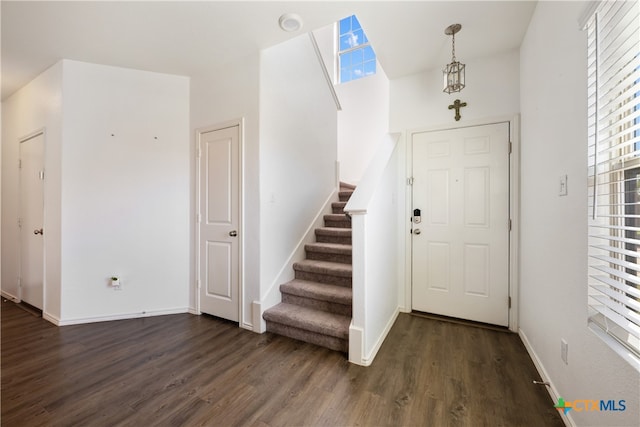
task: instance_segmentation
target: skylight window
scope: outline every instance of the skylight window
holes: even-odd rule
[[[376,55],[369,43],[368,39],[355,15],[340,20],[339,25],[339,75],[340,83],[343,83],[376,74]]]

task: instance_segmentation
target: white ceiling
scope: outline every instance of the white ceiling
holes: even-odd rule
[[[337,1],[195,1],[108,1],[104,2],[84,1],[1,1],[1,42],[2,100],[7,97],[54,63],[63,58],[187,76],[199,75],[297,35],[283,32],[278,26],[278,17],[287,12],[298,13],[304,20],[303,32],[316,29],[355,13],[363,26],[386,73],[391,79],[442,66],[450,60],[450,37],[444,34],[444,28],[453,23],[462,23],[462,30],[456,37],[456,55],[462,62],[507,51],[520,46],[535,6],[535,1]]]

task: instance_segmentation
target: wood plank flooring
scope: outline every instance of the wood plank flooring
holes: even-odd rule
[[[268,333],[260,335],[241,329],[237,325],[208,316],[176,315],[61,327],[57,327],[20,309],[12,302],[1,303],[1,425],[6,426],[271,426],[306,425],[337,426],[563,426],[562,422],[543,386],[532,385],[539,377],[518,336],[513,334],[401,314],[373,364],[367,368],[349,364],[343,354]]]

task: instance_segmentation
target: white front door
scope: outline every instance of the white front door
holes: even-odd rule
[[[44,213],[44,134],[40,133],[20,142],[20,279],[20,300],[40,309],[43,309],[44,233],[43,227]]]
[[[200,311],[234,321],[239,321],[239,228],[240,152],[239,125],[221,129],[199,132],[199,146],[199,288]]]
[[[499,123],[451,130],[416,133],[412,135],[413,164],[413,181],[412,207],[421,211],[421,222],[412,224],[412,309],[442,315],[504,326],[508,326],[509,306],[509,123]]]

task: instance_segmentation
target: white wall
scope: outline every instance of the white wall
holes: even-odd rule
[[[367,365],[371,364],[384,339],[393,325],[399,311],[398,279],[398,271],[401,267],[398,241],[400,237],[398,226],[398,167],[401,163],[397,156],[403,152],[397,150],[399,134],[384,136],[380,141],[378,151],[366,170],[361,183],[350,199],[344,210],[352,215],[353,243],[353,318],[350,330],[349,360],[356,364]]]
[[[281,44],[262,51],[260,57],[260,251],[260,281],[263,295],[276,284],[275,279],[327,198],[336,187],[337,131],[337,116],[336,107],[308,36],[304,34]]]
[[[3,103],[3,192],[2,289],[7,296],[17,296],[18,202],[18,139],[39,129],[45,129],[45,284],[44,317],[61,324],[165,312],[186,311],[188,305],[189,257],[189,212],[188,78],[109,67],[65,60],[56,64]],[[121,276],[124,290],[116,292],[108,286],[111,275]]]
[[[19,211],[19,175],[18,164],[20,139],[38,130],[45,129],[45,168],[46,172],[45,189],[45,213],[43,228],[47,231],[44,237],[45,253],[45,275],[46,291],[43,310],[44,314],[56,318],[60,317],[60,294],[61,290],[60,267],[60,195],[62,130],[61,125],[62,103],[62,63],[58,62],[2,103],[2,294],[7,297],[19,297],[18,287],[19,265],[19,230],[17,226]]]
[[[459,93],[447,94],[442,91],[442,73],[440,69],[392,80],[390,86],[390,127],[393,132],[402,132],[408,129],[416,129],[432,126],[453,124],[461,127],[468,121],[514,114],[519,111],[519,54],[518,49],[491,57],[466,62],[466,87]],[[469,105],[461,109],[461,120],[456,122],[454,118],[455,112],[447,108],[457,98]],[[464,58],[459,59],[464,62]]]
[[[342,110],[338,115],[338,159],[340,163],[340,179],[351,184],[358,184],[365,172],[367,167],[380,148],[380,143],[389,130],[389,89],[390,83],[380,64],[377,62],[377,71],[375,75],[336,85],[336,90],[342,106]]]
[[[559,395],[568,401],[579,399],[626,400],[626,412],[568,412],[571,419],[579,426],[637,426],[640,422],[640,375],[587,329],[587,232],[586,33],[578,30],[577,21],[583,6],[583,2],[539,2],[521,49],[521,110],[522,114],[521,179],[521,257],[520,322],[521,332],[530,345]],[[568,196],[558,197],[558,179],[563,173],[568,175]],[[564,339],[569,343],[568,365],[561,360],[560,340]]]
[[[189,78],[64,60],[63,65],[63,85],[62,208],[62,304],[61,321],[65,323],[105,317],[138,315],[187,310],[189,275],[189,196],[190,192],[189,153]],[[109,287],[109,278],[112,274],[121,277],[124,289],[116,291]]]
[[[242,204],[244,209],[243,224],[240,236],[242,240],[244,253],[242,277],[244,286],[243,309],[243,316],[240,322],[242,326],[249,329],[253,328],[252,321],[251,303],[260,299],[260,208],[259,155],[260,151],[259,142],[259,55],[257,53],[218,70],[214,73],[191,77],[191,152],[192,188],[195,188],[195,134],[198,129],[242,118],[244,122],[243,135],[243,197]],[[194,284],[195,280],[195,248],[194,225],[192,228],[190,245],[192,256],[191,268],[190,305],[195,306]],[[195,218],[195,195],[192,193],[191,218]]]

